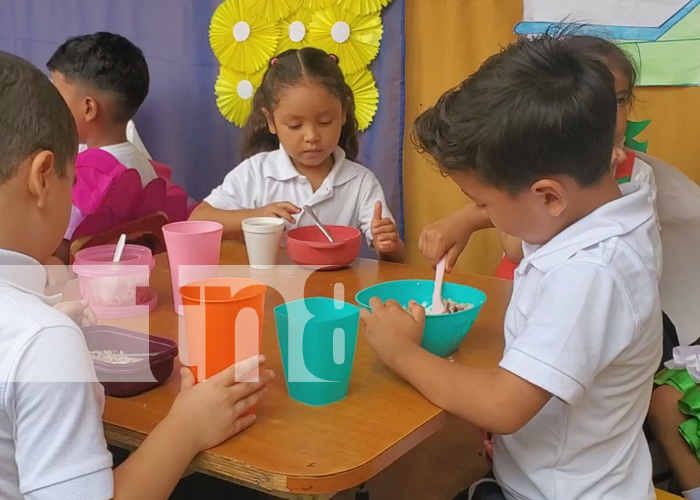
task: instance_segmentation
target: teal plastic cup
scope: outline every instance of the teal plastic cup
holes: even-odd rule
[[[352,370],[358,333],[360,309],[352,304],[323,297],[314,297],[286,303],[275,308],[275,319],[278,338],[288,392],[292,399],[313,406],[322,406],[342,400],[347,396]]]
[[[450,299],[458,303],[473,305],[471,309],[449,314],[435,315],[426,315],[424,333],[421,345],[426,350],[440,357],[444,357],[456,351],[465,338],[477,318],[486,299],[486,294],[482,291],[468,286],[455,283],[444,283],[441,296],[445,299]],[[432,298],[435,282],[430,280],[400,280],[381,283],[367,288],[357,293],[355,299],[360,306],[366,309],[370,309],[369,302],[371,298],[377,297],[383,302],[394,300],[406,308],[411,300],[425,306],[432,303]]]

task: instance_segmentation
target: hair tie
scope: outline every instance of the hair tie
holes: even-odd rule
[[[279,60],[278,58],[273,58],[270,62],[270,66],[272,66],[276,64]]]
[[[338,59],[336,55],[332,54],[329,54],[329,57],[337,63],[338,63]]]

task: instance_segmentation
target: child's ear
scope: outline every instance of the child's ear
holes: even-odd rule
[[[530,189],[531,193],[536,196],[540,204],[548,213],[552,217],[559,217],[568,205],[568,200],[564,186],[556,180],[550,179],[542,179],[533,184]]]
[[[55,158],[53,153],[49,151],[41,151],[32,158],[29,168],[28,183],[28,188],[35,201],[38,208],[42,209],[46,208],[49,194],[52,177],[56,176],[55,167]]]
[[[270,133],[276,135],[277,133],[272,113],[266,108],[262,108],[262,112],[265,117]]]
[[[83,100],[83,113],[85,122],[90,122],[96,119],[99,109],[99,105],[97,100],[90,96],[86,96]]]

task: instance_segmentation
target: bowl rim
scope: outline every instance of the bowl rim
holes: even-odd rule
[[[350,229],[353,231],[353,235],[348,237],[341,240],[335,240],[337,241],[348,242],[352,241],[357,238],[361,238],[362,234],[360,230],[356,228],[351,226],[337,225],[330,225],[324,224],[324,228],[337,228]],[[310,241],[293,237],[294,235],[309,227],[317,227],[312,225],[310,226],[305,226],[297,227],[291,230],[286,233],[286,239],[295,241],[296,242],[307,243]]]
[[[487,294],[482,290],[472,286],[459,283],[449,282],[444,282],[443,286],[447,286],[452,285],[471,289],[477,291],[482,295],[482,299],[479,303],[475,303],[473,308],[449,314],[450,315],[426,315],[426,319],[429,317],[452,317],[477,310],[478,311],[486,302],[488,298]],[[423,283],[429,283],[433,284],[435,280],[419,279],[404,279],[400,280],[395,280],[387,281],[375,284],[358,291],[355,295],[355,301],[361,308],[369,309],[369,304],[361,302],[359,298],[360,294],[375,287],[391,283],[414,283],[418,282]]]

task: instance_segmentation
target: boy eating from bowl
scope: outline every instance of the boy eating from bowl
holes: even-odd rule
[[[476,73],[441,98],[415,122],[415,136],[420,146],[500,230],[523,240],[524,259],[516,274],[511,302],[505,317],[505,349],[499,366],[491,370],[459,365],[433,355],[420,348],[426,312],[415,303],[408,314],[395,302],[371,299],[372,312],[362,312],[368,343],[377,356],[435,404],[495,434],[494,475],[501,491],[491,498],[542,500],[556,498],[595,500],[606,498],[653,499],[651,459],[642,428],[651,395],[653,376],[661,357],[662,320],[658,290],[661,244],[647,185],[632,183],[619,186],[611,170],[617,104],[613,77],[602,63],[563,43],[564,37],[547,35],[533,40],[522,39],[486,61]]]
[[[20,58],[0,51],[0,219],[0,352],[0,498],[4,500],[166,500],[195,455],[241,431],[254,423],[255,416],[241,416],[262,398],[273,372],[260,373],[259,382],[235,383],[257,368],[263,359],[257,356],[231,367],[204,383],[195,385],[192,373],[184,368],[181,373],[181,391],[168,414],[131,457],[113,471],[111,455],[107,449],[102,424],[104,392],[96,377],[92,361],[80,328],[62,312],[51,307],[61,296],[45,296],[46,270],[39,262],[46,262],[63,238],[71,211],[71,195],[78,144],[75,122],[57,90],[39,70]]]

